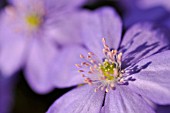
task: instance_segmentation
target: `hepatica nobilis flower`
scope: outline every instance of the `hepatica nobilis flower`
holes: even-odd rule
[[[11,75],[24,65],[25,68],[26,78],[34,90],[40,93],[44,93],[50,91],[52,88],[49,78],[47,74],[47,68],[51,67],[49,65],[53,58],[60,54],[58,52],[57,43],[63,44],[70,43],[77,43],[72,41],[76,40],[79,44],[79,39],[76,35],[79,33],[76,33],[79,25],[77,20],[77,16],[80,17],[78,7],[83,4],[84,0],[10,0],[11,5],[6,7],[1,13],[0,18],[0,67],[3,74],[9,76]]]
[[[169,65],[170,53],[168,45],[168,41],[162,31],[148,23],[140,23],[135,25],[126,32],[122,41],[121,42],[122,26],[120,18],[113,9],[107,7],[96,10],[92,14],[87,11],[86,15],[84,15],[84,19],[88,19],[84,23],[82,35],[84,39],[85,44],[82,48],[78,47],[71,48],[62,52],[63,57],[58,59],[57,62],[63,62],[61,66],[63,70],[55,70],[59,68],[54,67],[53,75],[58,74],[61,76],[53,76],[56,86],[61,87],[68,87],[80,84],[80,85],[58,99],[49,109],[46,113],[117,113],[153,113],[155,112],[151,103],[164,104],[170,104],[170,87],[169,83],[170,81],[169,74],[170,70]]]

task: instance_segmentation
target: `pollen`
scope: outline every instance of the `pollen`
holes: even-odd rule
[[[41,17],[35,14],[31,14],[31,15],[26,16],[26,20],[27,24],[31,27],[37,27],[41,24],[42,20]]]
[[[122,68],[121,70],[122,60],[122,53],[117,51],[118,50],[111,50],[107,44],[105,38],[102,38],[103,48],[103,50],[102,50],[105,57],[104,56],[104,60],[100,59],[97,58],[100,58],[96,56],[95,53],[89,52],[87,56],[80,54],[80,58],[84,61],[83,62],[79,64],[75,64],[75,66],[79,69],[78,72],[81,73],[82,77],[84,78],[84,82],[90,85],[94,85],[96,86],[94,90],[96,92],[99,90],[105,90],[105,92],[109,92],[111,90],[115,89],[116,86],[121,84],[125,84],[127,81],[125,72]]]
[[[105,76],[107,80],[114,80],[114,76],[112,76],[114,73],[115,64],[113,63],[111,63],[106,60],[105,60],[102,65],[99,66],[99,68],[102,72],[104,76]]]

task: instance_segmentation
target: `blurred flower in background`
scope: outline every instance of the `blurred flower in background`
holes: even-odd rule
[[[62,80],[60,81],[56,81],[56,85],[63,87],[71,87],[79,84],[79,86],[64,95],[54,102],[52,106],[49,109],[47,113],[95,113],[105,112],[106,113],[139,113],[143,112],[148,113],[155,113],[152,103],[163,104],[170,104],[170,84],[169,86],[170,79],[167,75],[170,73],[169,64],[170,59],[169,40],[164,31],[163,31],[150,23],[139,23],[130,28],[125,34],[123,40],[121,40],[122,34],[122,23],[120,18],[114,10],[114,9],[105,7],[97,10],[92,13],[87,12],[84,16],[84,20],[82,35],[84,40],[85,48],[76,47],[62,53],[63,57],[59,59],[63,64],[63,69],[59,71],[55,66],[51,74],[55,80]],[[69,52],[69,56],[64,55]],[[78,69],[73,67],[75,64]],[[58,74],[62,76],[54,76]],[[105,39],[101,38],[105,37]]]
[[[81,15],[78,8],[83,4],[85,0],[10,0],[11,5],[6,6],[6,8],[2,11],[0,21],[0,46],[1,50],[0,55],[0,68],[2,72],[5,76],[10,76],[12,75],[21,68],[24,68],[26,78],[32,89],[39,93],[46,93],[52,90],[53,86],[50,81],[49,76],[51,76],[47,74],[47,69],[52,67],[48,64],[50,64],[53,58],[59,55],[59,45],[81,43],[81,38],[79,37],[78,30],[81,22],[78,17],[82,16]]]
[[[158,23],[161,23],[168,28],[169,28],[170,31],[170,15],[169,17],[170,13],[170,0],[157,0],[151,1],[143,0],[139,0],[137,3],[137,4],[140,8],[144,10],[145,9],[158,8],[162,8],[166,10],[167,12],[168,10],[168,14],[164,15],[160,21],[158,19]]]
[[[169,12],[166,7],[167,7],[169,3],[170,5],[169,0],[154,0],[150,1],[144,0],[120,0],[119,3],[122,9],[124,9],[123,17],[123,21],[124,21],[126,27],[128,27],[138,22],[149,21],[150,21],[163,26],[166,27],[170,28],[170,26],[168,22],[166,21],[170,20],[169,17]],[[165,3],[167,4],[165,7]]]
[[[141,7],[145,8],[158,7],[163,7],[168,10],[170,11],[170,1],[168,0],[156,0],[152,1],[144,0],[138,0],[138,5]]]

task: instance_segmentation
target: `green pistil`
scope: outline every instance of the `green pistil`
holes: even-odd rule
[[[114,71],[115,66],[114,63],[110,63],[107,61],[106,61],[104,62],[103,63],[100,67],[100,69],[105,77],[106,77],[107,80],[114,80],[114,75],[113,77]]]
[[[41,19],[38,15],[34,14],[30,15],[29,14],[26,18],[26,22],[32,27],[38,27],[41,23]]]

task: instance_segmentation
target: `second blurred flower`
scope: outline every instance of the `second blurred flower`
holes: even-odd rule
[[[11,5],[6,7],[2,12],[0,16],[1,16],[0,21],[0,44],[1,48],[0,59],[0,66],[1,70],[6,76],[10,76],[24,66],[27,81],[36,92],[40,93],[44,93],[48,92],[53,89],[53,85],[49,82],[49,78],[47,75],[47,68],[50,68],[50,63],[54,57],[58,56],[59,51],[58,44],[62,45],[70,43],[70,44],[75,43],[79,43],[82,41],[78,37],[77,28],[78,30],[80,25],[77,17],[81,15],[78,7],[83,4],[85,0],[25,0],[11,0]]]

